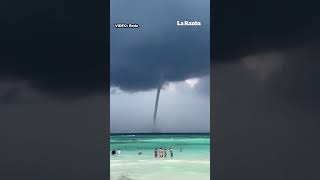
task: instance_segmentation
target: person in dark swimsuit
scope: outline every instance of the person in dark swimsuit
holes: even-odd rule
[[[156,147],[154,153],[155,158],[159,157],[158,156],[158,151]]]
[[[167,157],[167,149],[165,149],[164,152],[164,157]]]
[[[173,150],[174,149],[170,148],[171,159],[173,156]]]
[[[114,148],[112,151],[112,155],[116,155],[116,150]]]

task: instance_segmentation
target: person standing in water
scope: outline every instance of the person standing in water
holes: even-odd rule
[[[173,150],[170,146],[170,153],[172,159],[173,156]]]
[[[117,149],[117,155],[119,156],[121,152],[120,149]]]
[[[155,158],[159,157],[158,156],[158,152],[157,148],[155,148],[154,153]]]
[[[163,152],[162,148],[160,148],[159,153],[159,157],[162,158],[163,156]]]
[[[164,157],[167,157],[167,149],[164,149]]]

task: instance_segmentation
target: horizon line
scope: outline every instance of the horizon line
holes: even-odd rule
[[[143,133],[144,132],[140,132],[138,133],[109,133],[110,135],[115,134],[209,134],[212,132],[159,132],[155,133],[151,132]]]

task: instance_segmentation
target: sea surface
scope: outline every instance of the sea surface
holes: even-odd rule
[[[210,180],[210,134],[115,134],[110,136],[110,174],[111,180]],[[154,158],[154,148],[167,148],[167,158]],[[120,148],[121,154],[118,156],[111,155],[111,150]],[[173,147],[173,156],[171,159],[169,148]],[[139,151],[143,154],[138,155]]]

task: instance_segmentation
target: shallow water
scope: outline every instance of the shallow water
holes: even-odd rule
[[[210,134],[137,134],[135,135],[111,135],[110,144],[110,172],[111,180],[163,180],[164,178],[167,180],[210,180]],[[167,148],[167,158],[154,158],[154,148]],[[120,148],[121,152],[120,156],[111,156],[111,149],[117,149]],[[172,146],[174,155],[171,159],[169,149]],[[138,152],[142,152],[142,155],[138,155]]]

